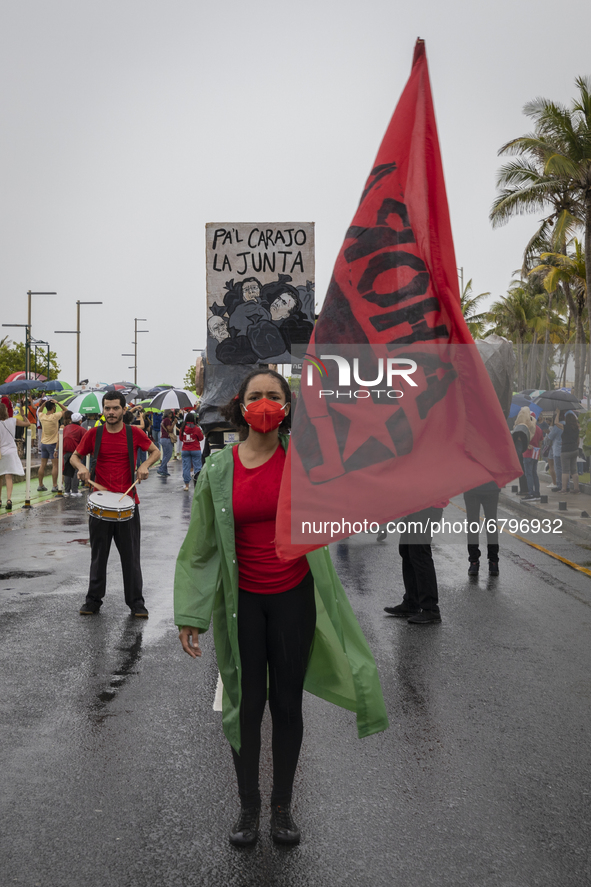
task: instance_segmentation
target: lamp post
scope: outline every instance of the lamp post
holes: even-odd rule
[[[31,344],[33,345],[35,352],[35,375],[39,374],[38,373],[37,360],[37,350],[38,346],[42,345],[46,345],[47,347],[46,357],[47,361],[47,379],[49,379],[50,371],[50,346],[48,342],[43,340],[39,340],[31,338]]]
[[[28,301],[28,321],[29,339],[28,346],[26,349],[26,378],[29,379],[30,367],[30,350],[31,338],[32,316],[32,295],[57,295],[57,292],[27,291]]]
[[[148,320],[144,318],[134,318],[134,341],[131,343],[134,344],[134,353],[122,353],[122,356],[134,356],[134,363],[133,367],[127,367],[134,370],[134,384],[138,385],[137,384],[137,337],[138,333],[147,333],[150,331],[144,330],[138,330],[137,325],[138,321],[141,322],[145,322]]]
[[[83,304],[103,304],[103,301],[85,301],[77,300],[76,304],[77,306],[77,325],[76,330],[70,331],[55,331],[56,333],[63,334],[77,334],[76,364],[76,384],[80,385],[80,337],[81,333],[80,320],[80,306]]]

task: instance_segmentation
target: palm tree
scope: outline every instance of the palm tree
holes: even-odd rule
[[[478,295],[472,295],[472,279],[470,279],[465,286],[461,294],[461,310],[470,332],[474,339],[481,337],[483,335],[488,318],[488,312],[477,313],[478,306],[482,299],[490,296],[490,292],[485,292]]]
[[[575,342],[575,394],[582,398],[584,383],[585,357],[584,341],[585,343],[584,315],[587,299],[586,264],[581,243],[575,238],[573,242],[574,250],[573,254],[550,252],[543,252],[540,257],[542,263],[532,270],[531,274],[537,274],[543,281],[544,287],[551,297],[560,286],[565,293],[570,313],[573,319],[576,331]],[[591,332],[590,334],[590,351],[591,349]]]
[[[490,332],[506,337],[517,344],[518,391],[525,388],[524,347],[526,343],[537,344],[538,337],[544,333],[546,328],[546,320],[544,316],[546,308],[546,296],[537,289],[534,282],[516,281],[512,282],[507,295],[492,305],[488,313],[488,321],[494,325]],[[528,371],[528,377],[533,373],[533,357],[530,351]]]
[[[535,132],[513,140],[501,148],[499,153],[509,153],[520,155],[519,160],[504,167],[499,174],[499,186],[507,186],[494,203],[491,215],[494,224],[501,224],[517,212],[527,212],[545,208],[552,209],[528,245],[524,258],[524,267],[529,266],[540,235],[553,228],[553,251],[565,255],[568,236],[579,223],[585,227],[584,245],[587,291],[589,295],[591,276],[591,78],[580,77],[575,80],[579,93],[570,108],[541,98],[527,104],[523,110],[535,123]],[[577,347],[583,344],[582,327],[579,323],[576,327]],[[580,392],[584,382],[579,378]],[[566,292],[569,282],[563,281]]]

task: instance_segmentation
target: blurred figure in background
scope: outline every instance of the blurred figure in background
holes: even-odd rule
[[[64,461],[63,468],[64,490],[64,496],[82,497],[82,493],[78,491],[79,482],[77,472],[70,463],[70,459],[78,444],[82,439],[85,433],[82,427],[83,415],[77,412],[72,414],[68,410],[70,419],[64,430],[63,439],[63,453]]]
[[[182,448],[182,463],[183,471],[184,491],[188,491],[191,477],[191,469],[193,472],[193,476],[194,484],[196,484],[202,465],[201,442],[204,437],[203,433],[196,423],[195,413],[189,412],[186,417],[179,430],[179,438]]]

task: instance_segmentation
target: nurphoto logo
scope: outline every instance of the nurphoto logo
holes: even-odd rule
[[[324,361],[331,360],[337,363],[338,371],[338,388],[352,389],[351,374],[355,384],[364,387],[351,391],[343,392],[333,389],[319,389],[319,397],[342,396],[360,398],[370,398],[375,394],[379,400],[382,394],[391,399],[397,399],[404,396],[404,391],[394,388],[394,380],[403,379],[409,386],[418,387],[417,383],[411,377],[417,370],[417,364],[414,360],[407,358],[379,358],[377,362],[377,376],[373,379],[362,379],[360,375],[359,358],[354,358],[352,370],[350,361],[341,355],[333,354],[323,354],[316,358],[306,354],[303,359],[308,361],[306,377],[306,385],[310,387],[314,386],[313,371],[317,369],[321,377],[328,375],[328,371]],[[378,388],[385,381],[387,388]]]

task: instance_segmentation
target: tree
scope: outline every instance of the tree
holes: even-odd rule
[[[461,309],[471,335],[476,339],[483,335],[487,321],[487,312],[477,313],[478,306],[482,299],[490,296],[490,292],[485,292],[478,295],[472,295],[472,279],[470,279],[465,286],[461,294]]]
[[[546,296],[538,290],[533,282],[513,281],[507,296],[494,303],[487,314],[488,320],[494,326],[489,332],[504,336],[517,344],[517,383],[519,391],[525,388],[524,345],[529,342],[536,345],[539,336],[545,332],[546,322],[544,315],[546,308]],[[533,360],[534,351],[528,356]]]
[[[0,341],[0,383],[14,372],[26,370],[26,347],[24,343],[13,343],[6,337]],[[37,353],[37,369],[35,369],[35,351],[31,355],[31,371],[46,375],[51,379],[59,378],[60,369],[55,352],[49,351],[49,375],[47,371],[47,349],[38,348]]]
[[[572,254],[565,253],[545,252],[539,257],[543,262],[530,272],[539,275],[547,292],[552,296],[561,285],[566,296],[570,312],[576,327],[575,346],[575,375],[574,392],[579,397],[583,396],[585,360],[584,345],[585,339],[584,322],[584,314],[587,303],[587,291],[585,259],[582,246],[576,237],[573,241],[574,250]]]
[[[526,249],[524,267],[539,246],[542,233],[546,238],[553,227],[553,249],[545,251],[566,255],[566,246],[569,235],[576,226],[582,224],[584,228],[584,247],[587,293],[591,276],[591,79],[580,77],[575,80],[579,95],[569,107],[541,98],[527,104],[523,111],[535,122],[534,132],[511,141],[501,148],[499,153],[510,153],[520,155],[520,159],[502,168],[499,175],[498,186],[506,186],[493,205],[491,216],[494,224],[501,224],[517,212],[528,212],[551,208],[550,214],[544,219],[540,228]],[[581,348],[583,344],[582,326],[579,322],[576,326],[576,352],[579,361],[578,393],[582,393]],[[562,281],[573,317],[576,323],[576,315],[568,291],[569,281]]]
[[[196,390],[196,369],[195,365],[191,365],[187,371],[183,379],[183,388],[190,391],[195,392]]]

